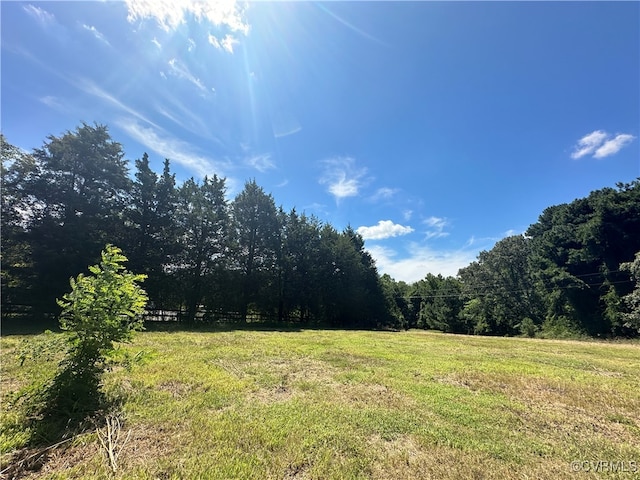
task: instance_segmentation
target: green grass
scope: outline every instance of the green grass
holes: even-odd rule
[[[417,331],[403,332],[307,331],[146,332],[138,335],[133,344],[120,347],[135,361],[130,369],[118,367],[105,375],[105,391],[122,399],[122,438],[128,437],[118,462],[117,478],[398,479],[492,479],[637,478],[640,474],[640,343],[587,342],[457,336]],[[2,338],[2,420],[0,431],[3,466],[32,450],[19,450],[29,436],[21,426],[20,412],[8,403],[14,393],[37,379],[41,381],[55,371],[55,356],[27,359],[21,367],[19,354],[24,342],[43,338],[42,336]],[[95,432],[89,432],[60,448],[51,450],[44,465],[31,475],[38,478],[114,478]],[[591,471],[572,472],[571,461],[623,462],[616,467],[592,465]]]

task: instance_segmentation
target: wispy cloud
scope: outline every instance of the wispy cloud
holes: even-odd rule
[[[399,191],[397,188],[381,187],[371,196],[370,200],[374,202],[385,200],[389,200],[395,196]]]
[[[602,158],[616,154],[622,148],[632,142],[636,138],[630,134],[619,134],[613,138],[608,140],[603,144],[595,151],[594,158]]]
[[[270,154],[261,154],[252,156],[246,159],[246,163],[257,170],[264,173],[268,170],[276,168],[275,164],[272,160]]]
[[[283,138],[294,134],[300,132],[302,128],[295,115],[291,112],[283,105],[278,105],[270,111],[273,134],[275,138]],[[250,73],[252,81],[255,77],[254,72]]]
[[[190,52],[194,50],[196,46],[196,42],[191,38],[188,38],[188,45],[187,49],[189,53]]]
[[[633,141],[635,137],[629,134],[618,134],[612,138],[610,134],[602,130],[596,130],[586,135],[577,141],[570,158],[578,159],[591,154],[595,158],[604,158],[615,154],[621,149]]]
[[[329,215],[329,211],[328,210],[327,205],[316,202],[310,204],[302,206],[302,212],[312,211],[313,212],[317,212],[318,215],[322,217],[323,216],[325,217]]]
[[[175,30],[189,18],[193,18],[199,22],[206,22],[220,29],[224,29],[231,32],[247,35],[250,28],[244,17],[244,7],[234,0],[213,1],[203,0],[158,0],[154,1],[144,0],[126,0],[129,21],[133,22],[138,20],[151,19],[156,21],[160,27],[167,31]],[[228,51],[233,52],[233,43],[238,41],[231,35],[229,40],[222,40],[221,45]]]
[[[366,240],[378,240],[410,234],[415,230],[411,227],[393,223],[391,220],[382,220],[373,226],[362,226],[357,228],[356,231]]]
[[[201,80],[193,75],[188,68],[188,67],[178,60],[174,58],[168,62],[170,69],[170,73],[173,75],[188,81],[198,88],[202,93],[208,93],[207,87],[203,83]]]
[[[229,166],[223,162],[217,162],[194,151],[190,145],[180,140],[174,138],[164,130],[160,128],[145,127],[134,120],[130,118],[121,118],[116,121],[116,125],[123,130],[132,138],[138,142],[164,158],[168,158],[172,161],[174,161],[200,176],[217,174],[219,176],[225,176],[225,171]]]
[[[104,90],[91,81],[90,80],[82,79],[83,80],[71,82],[77,87],[88,94],[93,95],[105,101],[112,106],[135,117],[149,125],[159,128],[156,124],[134,109],[126,105],[115,97]]]
[[[422,221],[428,228],[426,232],[426,239],[437,238],[444,237],[449,235],[449,233],[444,231],[445,227],[449,225],[448,219],[432,216]]]
[[[208,34],[208,40],[211,45],[218,49],[226,50],[229,53],[233,53],[234,46],[240,42],[232,35],[228,34],[220,40],[214,34]]]
[[[521,235],[525,232],[521,231],[523,230],[509,229],[508,230],[504,232],[503,237],[508,237],[512,236]]]
[[[48,96],[41,97],[40,96],[39,101],[47,106],[56,110],[60,110],[62,106],[62,105],[58,98],[53,96],[48,95]]]
[[[105,36],[94,26],[85,24],[82,24],[83,29],[84,29],[92,33],[95,38],[108,46],[111,46],[109,42]]]
[[[182,102],[179,98],[168,91],[164,91],[160,96],[155,98],[156,101],[155,106],[156,111],[172,121],[177,125],[197,135],[214,141],[221,146],[225,147],[220,140],[211,133],[212,126],[206,122],[190,108]]]
[[[319,181],[320,184],[327,185],[327,189],[330,194],[334,196],[337,202],[344,198],[357,196],[362,185],[367,171],[366,167],[358,167],[354,159],[350,157],[337,157],[323,161],[324,171]]]
[[[333,18],[346,27],[363,37],[374,42],[384,46],[389,46],[388,44],[375,37],[361,29],[357,27],[343,18],[339,16],[332,11],[326,6],[321,3],[314,4],[321,10]]]
[[[421,280],[429,273],[436,275],[440,274],[444,276],[456,276],[459,269],[467,266],[476,259],[479,250],[466,248],[437,250],[417,243],[411,242],[405,246],[404,250],[401,254],[396,250],[387,247],[376,245],[366,247],[375,260],[379,272],[388,274],[396,280],[411,283]]]
[[[156,37],[155,37],[150,41],[160,50],[162,50],[162,46],[160,42],[158,41]]]
[[[30,4],[23,6],[23,10],[30,16],[36,20],[41,26],[46,27],[52,25],[56,23],[55,16],[51,13],[47,11],[42,8]]]

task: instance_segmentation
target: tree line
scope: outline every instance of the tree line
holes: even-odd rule
[[[225,179],[215,175],[199,180],[192,177],[178,186],[168,158],[161,173],[152,171],[147,153],[135,162],[132,177],[121,145],[112,139],[106,126],[82,124],[73,131],[47,138],[41,147],[27,154],[2,139],[2,314],[10,315],[19,306],[32,320],[59,314],[55,301],[69,290],[69,279],[96,262],[105,244],[116,244],[129,258],[128,270],[148,276],[144,285],[149,297],[149,309],[180,311],[182,321],[249,322],[259,318],[277,323],[366,328],[423,328],[459,333],[503,335],[547,335],[636,336],[640,331],[638,318],[640,258],[633,255],[640,251],[640,180],[595,191],[589,197],[546,209],[525,234],[505,238],[452,278],[427,274],[423,280],[410,284],[379,274],[361,236],[350,227],[340,231],[311,215],[285,210],[253,180],[246,182],[242,191],[228,200]]]
[[[147,275],[145,285],[151,309],[183,311],[182,321],[235,321],[244,323],[255,317],[280,322],[368,328],[386,326],[389,322],[374,261],[364,247],[363,239],[350,227],[340,232],[315,217],[277,207],[273,198],[251,179],[234,199],[227,201],[225,179],[214,175],[198,181],[192,177],[178,186],[168,159],[161,173],[152,171],[147,153],[134,162],[135,172],[131,179],[121,145],[111,138],[106,126],[81,124],[75,131],[48,137],[43,146],[25,154],[2,138],[2,305],[25,307],[33,319],[57,314],[56,302],[69,288],[69,279],[96,262],[105,244],[115,244],[129,257],[128,270]]]
[[[428,275],[422,280],[410,285],[383,276],[382,280],[396,300],[392,312],[406,327],[424,328],[467,334],[516,335],[558,337],[582,335],[594,337],[638,336],[640,330],[640,179],[629,183],[594,191],[588,197],[545,209],[537,221],[522,235],[509,236],[497,242],[491,250],[480,252],[478,259],[460,270],[456,278]]]

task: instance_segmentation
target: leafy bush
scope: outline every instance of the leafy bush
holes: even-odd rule
[[[130,341],[134,331],[142,329],[142,315],[147,301],[147,293],[138,285],[146,276],[128,272],[123,265],[127,260],[120,249],[108,244],[101,256],[101,264],[88,267],[92,275],[88,276],[81,274],[75,279],[71,279],[71,290],[58,303],[62,309],[60,321],[61,327],[66,332],[67,352],[55,377],[31,397],[31,407],[38,421],[33,430],[32,442],[38,443],[55,441],[66,434],[70,429],[77,428],[90,417],[106,405],[104,395],[101,390],[101,377],[108,365],[108,361],[115,351],[114,342]]]

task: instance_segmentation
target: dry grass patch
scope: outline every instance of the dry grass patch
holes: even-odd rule
[[[47,476],[53,476],[57,473],[63,471],[74,472],[70,478],[84,478],[88,472],[92,472],[101,467],[100,447],[94,434],[84,434],[47,448],[24,448],[15,452],[10,456],[6,458],[6,465],[3,461],[1,478],[12,479],[30,479],[43,478]]]
[[[576,479],[569,463],[547,458],[539,458],[525,465],[507,464],[486,454],[443,446],[422,443],[410,434],[388,441],[376,436],[370,439],[371,448],[379,452],[373,465],[371,478],[378,480],[412,479],[419,480],[457,480],[461,479],[480,480],[527,480]],[[579,478],[590,478],[589,474]]]

